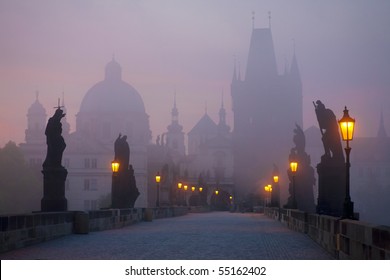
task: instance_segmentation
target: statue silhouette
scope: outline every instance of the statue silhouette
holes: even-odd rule
[[[325,152],[324,156],[328,158],[343,159],[343,153],[341,144],[338,124],[335,116],[332,110],[325,108],[325,105],[319,100],[316,102],[317,106],[314,103],[317,118],[322,136],[322,140],[324,147]]]
[[[62,136],[62,127],[61,120],[65,115],[62,110],[58,107],[53,116],[49,120],[45,131],[47,147],[47,153],[46,158],[43,164],[43,168],[51,167],[55,168],[62,167],[61,165],[63,152],[65,150],[66,146],[64,139]]]
[[[114,144],[115,160],[119,161],[120,165],[120,170],[126,170],[129,168],[130,156],[130,150],[129,145],[127,142],[127,136],[125,135],[123,136],[122,137],[120,133],[117,139],[116,139]]]

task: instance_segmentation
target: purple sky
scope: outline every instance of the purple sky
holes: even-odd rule
[[[113,54],[122,67],[123,79],[137,89],[144,101],[154,139],[165,130],[170,121],[173,94],[176,89],[180,121],[187,133],[204,113],[206,101],[209,115],[216,121],[223,91],[229,126],[233,126],[231,109],[230,86],[235,55],[239,62],[244,77],[252,23],[252,11],[255,11],[255,27],[268,27],[268,10],[272,13],[272,31],[279,72],[283,72],[285,62],[290,63],[294,44],[303,82],[304,108],[304,128],[316,124],[312,101],[320,99],[341,118],[344,105],[349,107],[351,116],[357,119],[357,136],[371,136],[376,134],[381,109],[384,115],[386,128],[390,134],[390,1],[347,0],[343,1],[281,0],[277,1],[231,0],[182,0],[106,1],[0,0],[0,147],[10,140],[20,143],[24,141],[27,108],[35,101],[35,91],[40,90],[39,98],[50,116],[63,90],[71,129],[75,130],[75,116],[79,110],[81,101],[87,90],[104,77],[104,67],[111,59]],[[292,131],[285,134],[292,138]]]

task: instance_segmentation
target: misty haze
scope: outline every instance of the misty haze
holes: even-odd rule
[[[280,185],[278,206],[292,207],[292,189],[297,187],[297,209],[312,213],[318,212],[319,180],[317,166],[324,161],[323,129],[319,125],[316,109],[322,104],[332,111],[338,120],[342,118],[345,105],[356,122],[354,138],[349,144],[351,148],[350,193],[359,220],[375,224],[390,225],[390,123],[390,1],[240,1],[236,0],[194,1],[48,1],[0,1],[0,8],[0,133],[0,214],[23,213],[40,210],[43,186],[42,167],[47,152],[45,127],[58,106],[66,114],[62,121],[62,135],[67,145],[61,163],[68,173],[65,183],[67,210],[94,210],[111,208],[112,164],[114,157],[114,141],[125,135],[130,148],[130,159],[139,193],[134,206],[142,208],[161,206],[207,206],[214,210],[253,211],[273,201],[265,189],[277,171]],[[289,163],[300,148],[307,179],[297,178],[295,187]],[[188,186],[188,193],[178,192],[178,183]],[[155,177],[157,173],[162,176],[157,194]]]

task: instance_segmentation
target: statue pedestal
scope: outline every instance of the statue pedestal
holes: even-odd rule
[[[67,200],[65,197],[65,181],[68,173],[66,169],[62,167],[56,168],[47,168],[47,167],[42,170],[44,177],[44,195],[41,201],[41,212],[48,212],[67,211]]]
[[[129,170],[121,171],[116,174],[112,175],[112,203],[111,208],[133,208],[136,200],[139,196],[139,192],[136,185],[133,168]]]
[[[339,217],[343,215],[344,200],[346,192],[345,188],[346,184],[346,170],[345,163],[341,161],[337,161],[330,158],[322,157],[321,162],[317,165],[318,179],[318,194],[317,213],[320,214],[334,216]]]

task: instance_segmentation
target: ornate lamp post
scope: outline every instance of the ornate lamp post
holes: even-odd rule
[[[187,200],[186,196],[187,196],[188,185],[184,185],[183,190],[184,188],[184,205],[187,206]]]
[[[298,162],[294,160],[290,162],[290,167],[292,174],[292,205],[292,209],[296,209],[297,207],[296,197],[295,186],[295,175],[297,171],[298,167]]]
[[[181,199],[182,201],[181,196],[181,192],[183,184],[180,182],[179,181],[177,185],[178,187],[178,205],[181,205],[182,204]]]
[[[157,186],[157,195],[156,206],[159,207],[160,207],[160,203],[159,199],[160,189],[159,182],[160,184],[161,177],[159,173],[158,171],[155,177],[155,179]]]
[[[349,116],[347,107],[345,105],[344,113],[343,117],[338,121],[343,141],[346,141],[346,145],[345,149],[346,155],[346,191],[344,203],[343,208],[343,218],[353,219],[353,203],[350,196],[350,153],[351,149],[349,146],[349,141],[353,140],[353,136],[355,124],[355,120]]]
[[[272,191],[272,186],[269,184],[265,186],[264,189],[268,195],[267,194],[268,198],[267,196],[266,200],[270,200]],[[265,202],[266,206],[270,203]]]
[[[274,174],[273,179],[274,183],[276,187],[276,191],[278,195],[278,200],[277,204],[278,208],[278,218],[280,221],[281,217],[281,206],[280,208],[281,202],[281,192],[279,182],[279,176],[276,174]]]
[[[111,207],[114,208],[119,208],[120,205],[121,207],[121,193],[120,182],[119,173],[120,163],[115,158],[111,163],[112,173],[112,177],[111,196]]]

